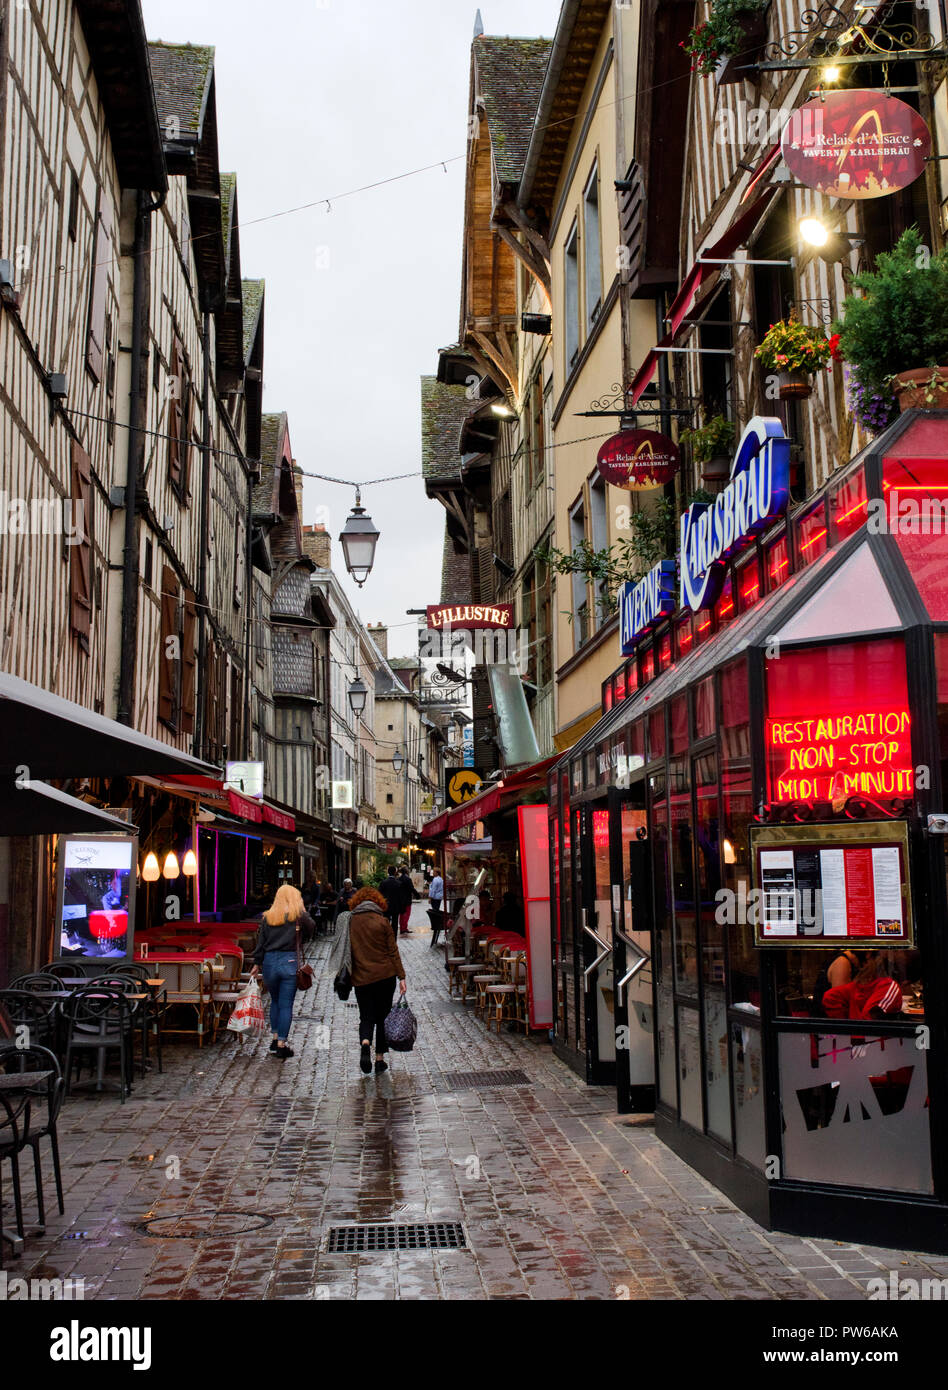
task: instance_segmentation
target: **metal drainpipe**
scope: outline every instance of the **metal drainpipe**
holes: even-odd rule
[[[210,458],[211,443],[209,410],[210,402],[210,312],[204,308],[202,315],[202,347],[203,369],[202,404],[202,472],[199,523],[198,600],[198,621],[199,637],[198,670],[201,674],[200,687],[196,692],[193,749],[194,757],[203,758],[206,744],[205,717],[205,678],[207,658],[207,556],[209,524],[211,463]]]
[[[241,755],[245,761],[250,759],[251,699],[251,676],[255,666],[255,656],[252,645],[253,634],[254,606],[252,553],[253,482],[248,475],[248,489],[245,558],[245,582],[244,586],[247,608],[246,616],[245,649],[244,716]]]
[[[133,254],[135,262],[134,273],[130,401],[125,498],[125,523],[122,574],[122,605],[118,721],[130,727],[135,722],[133,713],[137,648],[138,585],[137,487],[139,468],[139,452],[143,442],[144,391],[141,380],[144,332],[146,256],[150,256],[150,217],[164,205],[166,194],[162,192],[155,201],[146,204],[144,191],[137,193],[136,228]]]

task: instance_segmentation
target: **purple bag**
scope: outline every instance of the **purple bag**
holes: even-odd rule
[[[402,996],[391,1010],[384,1023],[385,1035],[390,1048],[397,1052],[409,1052],[413,1049],[417,1034],[417,1021],[404,996]]]

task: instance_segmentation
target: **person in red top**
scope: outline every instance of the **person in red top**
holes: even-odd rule
[[[823,996],[823,1009],[827,1017],[866,1020],[900,1012],[902,1005],[902,989],[896,980],[881,973],[882,961],[878,955],[873,955],[860,970],[850,983],[827,990]]]

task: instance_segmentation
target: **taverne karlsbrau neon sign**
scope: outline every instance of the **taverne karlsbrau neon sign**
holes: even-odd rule
[[[741,550],[786,507],[789,494],[790,443],[777,417],[754,417],[745,428],[732,462],[730,484],[710,503],[694,503],[680,520],[681,607],[699,611],[712,606],[719,596],[725,578],[725,560]],[[619,594],[621,651],[628,656],[644,633],[662,617],[674,611],[674,561],[660,561],[641,581],[626,583]]]

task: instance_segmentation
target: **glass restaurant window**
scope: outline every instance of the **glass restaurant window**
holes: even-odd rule
[[[764,566],[766,589],[769,593],[780,587],[787,579],[789,575],[789,562],[786,533],[782,533],[780,537],[768,544],[764,551]]]
[[[694,688],[695,742],[700,741],[714,734],[716,725],[714,705],[714,682],[713,677],[708,677]]]
[[[944,421],[918,421],[898,442],[899,455],[885,457],[882,469],[882,488],[886,506],[888,531],[893,534],[931,619],[936,622],[948,621],[948,480],[944,460],[947,430]],[[927,446],[931,449],[931,457],[922,457],[920,451]]]
[[[658,710],[652,712],[648,717],[649,745],[649,760],[655,760],[664,756],[666,750],[665,737],[665,713],[664,706]]]
[[[622,701],[626,698],[627,690],[627,686],[625,668],[617,672],[614,679],[615,702],[618,703]]]
[[[802,568],[811,563],[826,551],[828,544],[825,504],[822,499],[817,505],[795,521],[796,548],[798,568]]]
[[[844,480],[829,496],[828,502],[831,531],[831,540],[834,545],[852,534],[867,521],[868,504],[865,471],[861,466],[849,477]]]
[[[656,1007],[656,1031],[658,1062],[658,1096],[663,1103],[677,1113],[677,1091],[673,980],[674,961],[672,945],[672,896],[670,872],[666,775],[663,767],[649,776],[650,826],[650,840],[652,852],[655,934]]]
[[[717,758],[712,752],[694,759],[698,893],[700,904],[700,939],[703,1029],[708,1130],[728,1144],[731,1136],[727,1010],[726,1005],[724,924],[717,921],[722,882],[720,856],[720,825]]]
[[[692,620],[690,613],[675,625],[675,639],[676,661],[686,656],[693,646]]]
[[[747,1008],[752,1014],[760,1008],[759,963],[752,925],[745,920],[747,913],[741,909],[752,889],[748,840],[748,830],[753,814],[748,674],[746,660],[742,658],[724,668],[720,674],[721,715],[722,835],[723,885],[731,895],[724,906],[732,910],[723,913],[728,932],[730,965],[730,998],[732,1007]]]
[[[716,628],[719,631],[735,617],[735,604],[733,582],[730,572],[725,581],[719,598],[715,606]]]
[[[697,909],[694,878],[694,835],[691,806],[690,769],[688,758],[676,758],[669,762],[669,797],[675,927],[675,986],[678,993],[696,998],[698,993],[697,930]]]
[[[759,560],[755,550],[750,560],[742,565],[735,571],[741,612],[745,612],[756,604],[760,597],[760,577]]]
[[[689,742],[687,693],[683,693],[670,702],[670,752],[679,753],[687,750]]]
[[[641,653],[641,674],[640,685],[646,684],[654,678],[655,672],[655,658],[653,648],[650,646]]]

